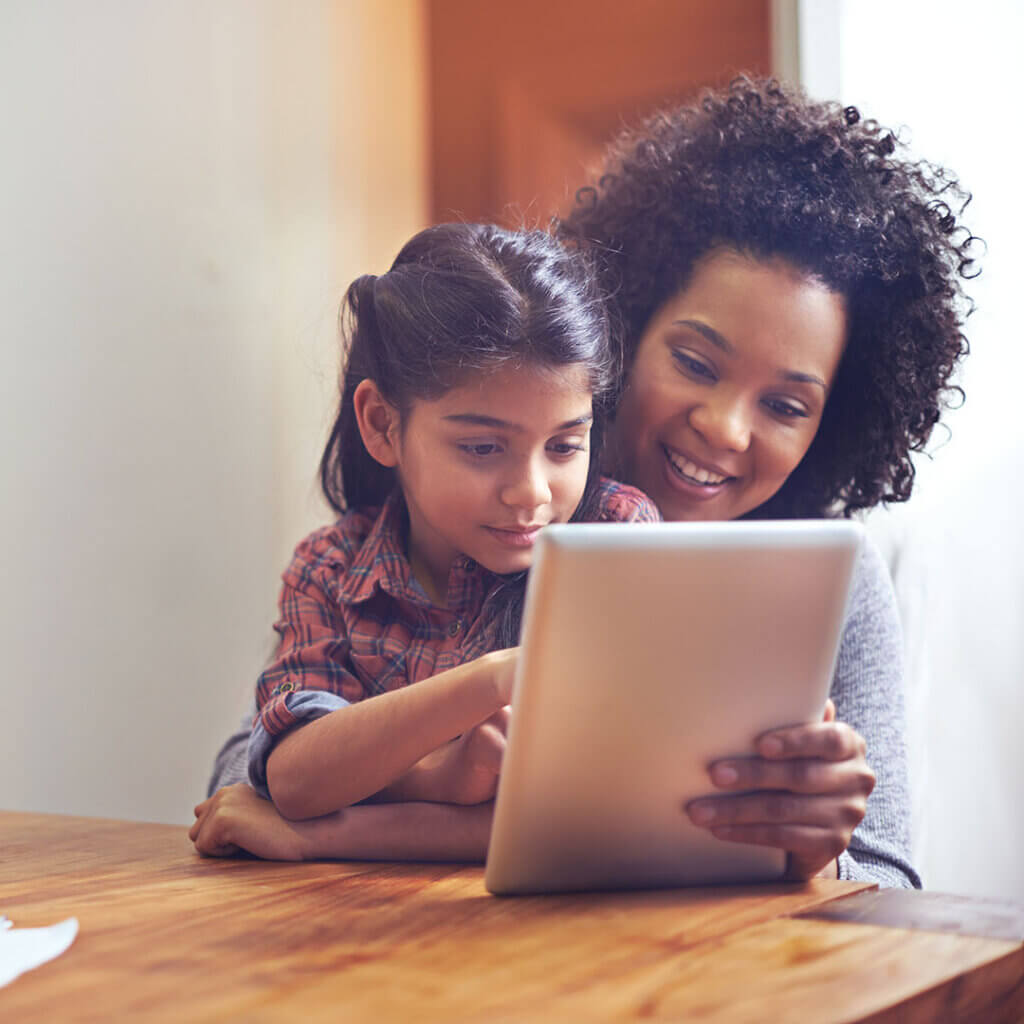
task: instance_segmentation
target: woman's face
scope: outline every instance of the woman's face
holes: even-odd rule
[[[773,496],[805,455],[816,433],[843,351],[848,321],[843,297],[778,258],[760,262],[730,249],[719,249],[699,261],[688,285],[655,312],[639,341],[611,436],[612,471],[649,494],[667,520],[730,520],[752,511]]]

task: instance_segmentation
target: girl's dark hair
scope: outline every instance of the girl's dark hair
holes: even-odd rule
[[[601,180],[577,193],[575,209],[557,225],[561,236],[579,249],[597,254],[624,366],[628,367],[643,331],[658,309],[688,283],[697,261],[718,247],[730,247],[759,260],[779,256],[846,299],[849,321],[846,348],[818,433],[804,458],[777,494],[754,515],[794,517],[846,514],[886,501],[906,501],[915,477],[910,453],[922,450],[950,397],[963,398],[950,376],[969,347],[961,329],[971,307],[961,283],[979,272],[974,256],[977,241],[959,220],[970,198],[950,172],[927,162],[909,160],[900,137],[852,108],[811,100],[795,88],[742,75],[723,90],[706,92],[695,104],[663,113],[616,140]]]
[[[394,470],[377,463],[362,445],[352,399],[358,383],[369,377],[403,419],[415,400],[433,400],[471,377],[508,365],[553,368],[583,364],[595,395],[588,482],[575,517],[592,503],[598,478],[602,413],[605,400],[617,376],[604,302],[589,260],[564,248],[553,236],[541,231],[510,231],[489,225],[450,223],[431,227],[409,239],[386,274],[361,276],[349,286],[342,308],[343,364],[340,407],[320,463],[321,486],[334,511],[381,505],[398,484]],[[525,573],[506,580],[496,632],[498,647],[516,643]]]

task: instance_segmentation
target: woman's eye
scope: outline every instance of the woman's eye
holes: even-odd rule
[[[803,408],[786,401],[778,399],[766,399],[765,404],[773,413],[783,418],[791,419],[800,418],[805,418],[809,415]]]
[[[712,380],[716,378],[711,366],[681,350],[673,350],[673,357],[679,367],[692,376]]]

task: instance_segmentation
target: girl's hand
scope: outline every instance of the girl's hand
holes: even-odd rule
[[[244,852],[269,860],[300,861],[311,855],[308,842],[308,823],[289,821],[282,817],[271,802],[262,798],[248,785],[243,783],[222,788],[194,808],[196,820],[189,831],[189,837],[194,843],[198,852],[206,856],[229,857]]]
[[[485,860],[491,827],[493,804],[483,803],[472,806],[417,802],[358,806],[310,820],[293,822],[282,817],[271,802],[263,799],[246,783],[223,788],[195,807],[196,820],[188,834],[202,855],[226,857],[245,852],[270,860],[340,859],[475,862]]]
[[[511,702],[515,673],[520,651],[519,646],[497,650],[483,656],[481,662],[485,659],[488,669],[491,673],[496,693],[502,707],[506,707]]]
[[[421,761],[420,768],[426,777],[420,798],[449,803],[468,805],[477,804],[494,798],[505,748],[510,708],[505,706],[481,723]]]
[[[837,856],[848,847],[854,830],[865,816],[867,799],[875,785],[875,776],[865,760],[866,745],[862,737],[847,724],[835,722],[835,707],[829,699],[822,723],[775,730],[758,737],[758,757],[713,762],[709,770],[712,783],[723,791],[745,791],[740,795],[699,798],[685,807],[692,823],[709,829],[718,839],[778,847],[788,853],[787,877],[801,881],[820,873],[837,878]]]

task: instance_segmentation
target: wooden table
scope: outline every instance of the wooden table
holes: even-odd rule
[[[0,1020],[24,1022],[172,1020],[177,1021],[534,1021],[684,1020],[744,1022],[899,1020],[1024,1021],[1024,915],[1021,910],[922,894],[872,893],[869,886],[821,880],[808,884],[501,899],[485,893],[481,867],[355,863],[284,864],[199,858],[181,827],[0,812],[0,909],[19,926],[46,926],[76,915],[81,931],[68,952],[0,989]],[[895,928],[870,922],[895,917]]]

